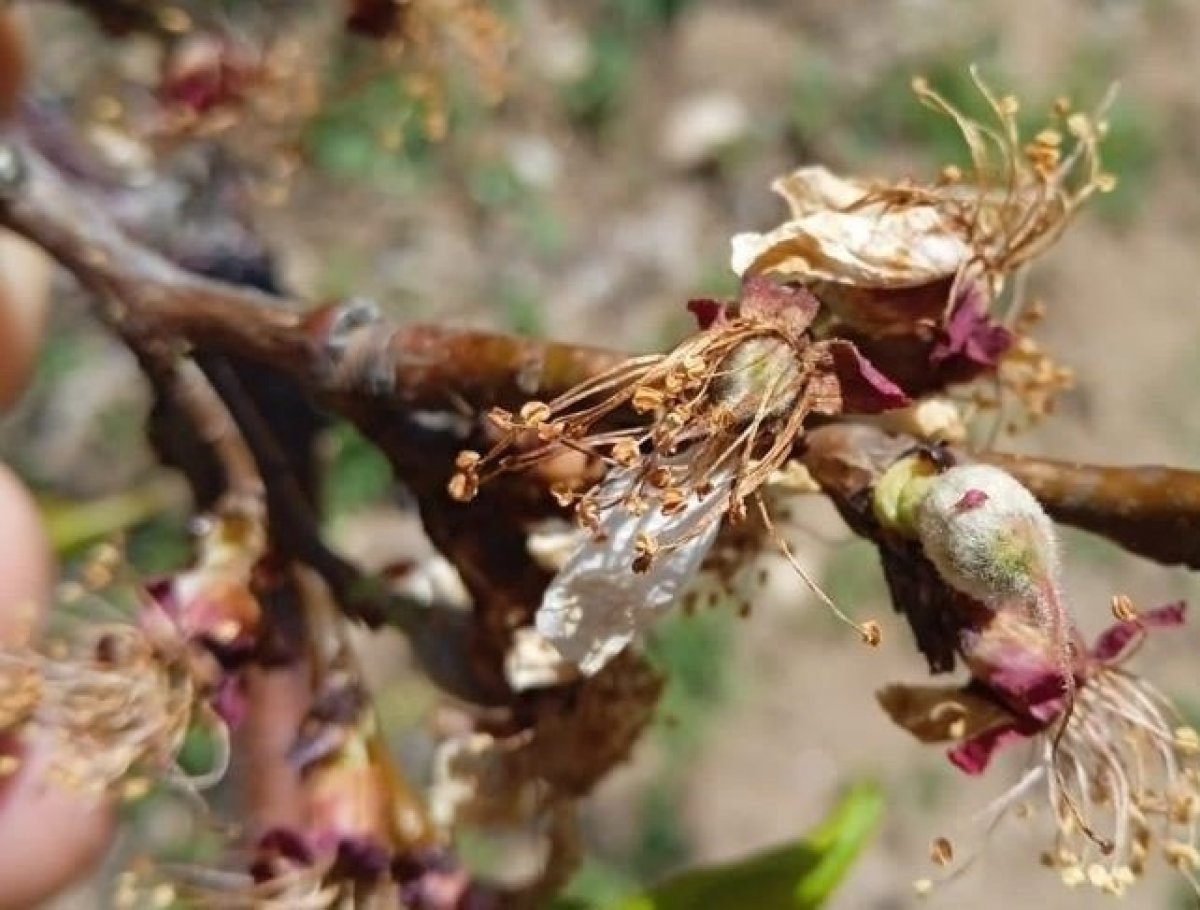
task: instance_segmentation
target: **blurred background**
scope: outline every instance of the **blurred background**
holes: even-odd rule
[[[908,88],[917,73],[970,110],[979,108],[965,67],[978,62],[993,84],[1038,110],[1063,93],[1085,108],[1121,82],[1104,154],[1120,186],[1090,208],[1032,274],[1031,289],[1049,308],[1038,338],[1078,375],[1057,416],[1000,447],[1096,462],[1200,464],[1200,173],[1200,4],[1186,0],[1054,0],[1033,4],[954,0],[735,2],[712,0],[508,0],[497,9],[513,38],[500,102],[471,66],[448,72],[443,136],[393,77],[373,76],[327,98],[303,128],[300,166],[283,192],[266,193],[254,216],[290,290],[309,299],[373,296],[397,319],[437,321],[640,350],[660,350],[688,330],[687,297],[735,290],[727,255],[730,234],[776,225],[784,207],[767,189],[772,177],[809,162],[852,174],[922,177],[963,156],[953,125],[919,107]],[[598,898],[696,862],[729,858],[794,837],[821,818],[841,787],[871,777],[886,785],[889,808],[882,832],[832,904],[836,909],[913,907],[911,880],[930,875],[929,843],[944,834],[965,850],[976,836],[969,817],[1016,778],[1013,762],[976,782],[887,723],[872,694],[889,681],[921,681],[925,671],[906,628],[891,614],[873,550],[850,537],[830,509],[806,501],[795,509],[794,539],[802,558],[841,605],[884,623],[884,646],[867,652],[769,558],[770,583],[747,621],[721,609],[664,622],[649,647],[671,678],[661,720],[631,761],[587,802],[590,858],[574,890]],[[131,558],[149,570],[186,558],[185,510],[149,454],[141,433],[150,399],[131,357],[95,325],[63,278],[32,391],[0,428],[0,455],[40,490],[64,552],[111,523],[128,530]],[[427,547],[381,459],[346,426],[328,428],[322,451],[333,469],[325,495],[330,533],[346,551],[374,566]],[[1069,893],[1037,861],[1049,835],[1036,816],[1004,824],[964,878],[923,901],[926,906],[1085,908],[1099,902],[1093,891]],[[1086,630],[1107,624],[1110,595],[1123,592],[1143,607],[1200,593],[1196,578],[1125,556],[1102,540],[1067,531],[1068,591]],[[137,72],[139,45],[103,40],[89,18],[55,4],[30,4],[39,90],[48,98],[77,99],[99,72]],[[417,778],[427,771],[436,696],[409,668],[403,641],[385,634],[367,644],[372,678],[397,749]],[[1138,660],[1200,722],[1194,663],[1200,633],[1194,628],[1150,642]],[[135,808],[130,842],[187,842],[195,837],[179,807]],[[1195,906],[1161,865],[1124,903],[1139,909]],[[321,60],[323,80],[355,80],[353,59]],[[482,839],[463,848],[482,865],[495,862],[496,846]],[[130,155],[115,135],[96,128],[92,136],[111,154]],[[102,906],[98,883],[61,906]]]

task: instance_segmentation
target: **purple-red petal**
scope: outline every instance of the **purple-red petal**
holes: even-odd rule
[[[211,700],[211,707],[232,731],[240,727],[248,712],[248,700],[243,677],[235,674],[226,674],[220,681]]]
[[[710,298],[698,298],[687,301],[687,308],[695,317],[701,330],[707,329],[719,322],[723,321],[725,314],[725,304],[718,300]]]
[[[963,381],[995,367],[1013,343],[1013,334],[989,316],[986,301],[979,285],[972,283],[963,290],[940,336],[930,352],[930,361],[952,375],[955,381]]]
[[[842,410],[846,413],[872,414],[909,405],[912,401],[905,392],[864,357],[853,343],[845,340],[836,339],[822,343],[830,353],[834,370],[841,388]]]
[[[971,775],[980,775],[986,770],[994,754],[1001,748],[1011,743],[1026,739],[1030,736],[1015,723],[995,727],[965,740],[947,752],[948,760],[965,773]]]
[[[1148,629],[1179,627],[1185,620],[1186,604],[1181,600],[1138,615],[1137,619],[1127,622],[1120,622],[1108,628],[1100,634],[1091,650],[1091,657],[1103,663],[1114,663],[1124,657],[1132,644],[1143,636]]]

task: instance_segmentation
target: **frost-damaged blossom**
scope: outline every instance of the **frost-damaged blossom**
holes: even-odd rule
[[[349,673],[340,670],[330,673],[300,728],[288,757],[300,776],[297,824],[268,830],[257,839],[247,872],[186,866],[165,868],[182,896],[203,906],[266,908],[365,906],[412,907],[443,906],[425,899],[426,890],[443,892],[454,886],[460,896],[470,883],[435,841],[414,796],[392,770],[382,748],[368,695]]]
[[[1069,634],[1072,623],[1060,585],[1061,560],[1055,526],[1035,497],[1012,476],[997,468],[985,465],[963,465],[937,471],[920,454],[900,460],[882,476],[874,491],[874,509],[881,523],[896,533],[915,538],[943,584],[967,597],[957,624],[963,629],[978,616],[1005,613],[1024,617],[1057,644],[1062,679],[1069,697],[1073,678],[1069,672],[1072,644]]]
[[[1156,688],[1124,666],[1150,629],[1173,627],[1182,623],[1184,608],[1181,602],[1137,615],[1125,598],[1113,598],[1119,622],[1102,634],[1090,648],[1078,647],[1072,663],[1077,695],[1071,703],[1065,695],[1055,643],[1037,626],[1010,612],[998,612],[976,632],[965,653],[973,676],[967,687],[893,686],[879,693],[880,702],[893,720],[924,742],[952,742],[949,759],[968,775],[983,774],[996,751],[1023,742],[1031,745],[1031,766],[1020,782],[988,809],[989,826],[1042,786],[1056,831],[1053,845],[1043,855],[1044,864],[1057,871],[1068,886],[1088,885],[1118,896],[1144,874],[1149,857],[1156,852],[1195,887],[1200,858],[1196,843],[1196,824],[1200,809],[1200,738]],[[1080,641],[1079,632],[1072,627],[1071,640]]]
[[[183,655],[161,651],[134,626],[113,623],[96,625],[77,632],[70,640],[56,639],[43,651],[28,647],[6,649],[0,656],[0,680],[4,693],[4,732],[38,733],[49,746],[48,780],[54,785],[97,795],[135,772],[170,778],[197,785],[203,781],[185,781],[175,767],[175,758],[190,724],[201,723],[223,730],[216,717],[198,705],[194,685]]]
[[[846,179],[819,167],[804,167],[772,184],[789,206],[790,218],[771,232],[738,234],[732,240],[732,267],[740,276],[770,274],[806,285],[850,329],[874,338],[909,336],[933,341],[925,353],[941,384],[964,381],[994,369],[1014,340],[1009,326],[996,320],[1007,278],[1054,243],[1089,196],[1113,188],[1115,179],[1101,169],[1100,142],[1107,127],[1103,120],[1073,111],[1065,99],[1055,103],[1046,126],[1027,141],[1017,127],[1018,100],[995,95],[975,74],[975,82],[993,117],[983,124],[962,113],[920,79],[913,88],[922,103],[955,120],[970,154],[971,168],[946,167],[937,182]],[[1024,302],[1015,293],[1004,323],[1014,320]]]
[[[185,640],[202,645],[228,664],[245,659],[256,645],[262,618],[262,609],[251,587],[254,569],[265,552],[266,541],[262,523],[249,516],[232,512],[221,516],[202,519],[198,522],[197,559],[193,567],[154,582],[146,588],[150,597],[142,612],[142,622],[150,630],[160,634],[183,636]]]
[[[1056,101],[1047,126],[1026,142],[1017,126],[1018,100],[1012,96],[998,97],[973,73],[977,85],[995,120],[983,125],[962,113],[919,78],[912,88],[923,103],[956,121],[973,162],[968,173],[949,166],[934,184],[841,178],[820,167],[806,167],[776,181],[772,187],[787,201],[792,218],[772,232],[739,234],[733,240],[733,268],[739,275],[770,273],[809,285],[824,299],[826,290],[834,307],[841,291],[864,293],[859,302],[876,301],[875,314],[885,318],[890,304],[927,305],[917,316],[940,312],[948,302],[946,281],[972,268],[991,280],[987,289],[1052,245],[1088,197],[1114,188],[1114,178],[1101,170],[1100,141],[1107,128],[1105,121],[1072,111],[1067,100]],[[929,300],[914,290],[942,285],[940,300]]]
[[[528,467],[571,449],[599,458],[608,468],[604,481],[586,490],[561,487],[554,491],[563,505],[574,505],[576,518],[592,537],[567,563],[551,585],[537,620],[540,631],[591,674],[622,648],[645,618],[670,604],[696,572],[722,518],[745,519],[749,498],[763,510],[759,490],[790,456],[809,416],[877,412],[909,403],[903,392],[869,363],[850,342],[840,339],[814,340],[809,331],[820,305],[808,291],[756,277],[745,282],[737,302],[692,301],[702,329],[668,354],[636,357],[583,383],[550,403],[529,402],[515,415],[497,408],[489,417],[501,439],[489,453],[461,452],[448,490],[456,500],[471,500],[481,483],[499,473]],[[629,411],[642,419],[628,426]]]
[[[252,572],[265,547],[261,524],[252,515],[232,510],[203,522],[197,566],[143,588],[119,586],[114,569],[94,561],[83,574],[96,576],[94,583],[64,585],[65,610],[89,608],[87,624],[55,614],[63,629],[42,646],[29,641],[0,653],[0,732],[36,728],[50,747],[49,775],[56,784],[97,794],[127,780],[132,785],[144,775],[194,789],[214,784],[223,776],[229,755],[228,728],[240,717],[240,699],[234,667],[250,653],[257,636],[261,609],[250,588]],[[213,736],[219,754],[213,769],[185,776],[175,761],[189,728],[203,729]]]

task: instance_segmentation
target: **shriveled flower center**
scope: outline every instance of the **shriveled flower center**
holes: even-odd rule
[[[801,363],[792,344],[777,336],[753,337],[735,347],[719,364],[714,390],[716,402],[728,409],[739,423],[756,418],[771,418],[783,416],[796,406],[804,381]]]

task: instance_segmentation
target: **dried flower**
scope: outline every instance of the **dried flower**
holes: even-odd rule
[[[819,305],[807,291],[750,278],[735,305],[695,304],[704,328],[669,354],[638,357],[586,382],[550,403],[528,402],[516,416],[505,411],[492,416],[501,441],[483,457],[462,459],[448,489],[453,497],[467,500],[480,483],[500,472],[526,468],[571,448],[596,457],[609,466],[607,479],[578,497],[575,518],[591,535],[550,586],[538,614],[538,631],[591,674],[628,642],[637,629],[676,598],[696,571],[723,518],[742,520],[750,497],[764,511],[758,491],[790,457],[810,414],[873,413],[909,403],[907,397],[843,339],[815,341],[808,334]],[[645,416],[643,422],[624,428],[600,427],[626,409]]]
[[[261,523],[253,517],[231,512],[202,520],[197,541],[198,556],[194,567],[150,584],[147,588],[150,598],[143,608],[142,621],[146,628],[164,636],[199,643],[229,663],[244,658],[256,645],[261,619],[261,607],[251,589],[252,574],[265,549],[265,539]]]
[[[5,654],[5,663],[14,664],[23,660],[39,681],[36,700],[23,721],[42,732],[51,748],[49,776],[56,784],[87,792],[99,793],[138,769],[198,787],[213,782],[224,774],[225,758],[219,758],[215,772],[187,781],[177,774],[174,760],[189,726],[199,720],[211,726],[225,748],[224,725],[199,702],[184,653],[163,652],[133,625],[96,625],[80,631],[70,643],[61,641],[45,656],[32,651]]]
[[[1007,275],[1045,250],[1060,234],[1083,203],[1096,192],[1111,189],[1112,177],[1102,172],[1099,145],[1105,129],[1103,121],[1056,108],[1048,126],[1024,144],[1016,121],[1017,101],[1010,97],[998,98],[972,70],[972,75],[996,122],[982,125],[960,112],[919,78],[912,87],[922,103],[955,120],[971,155],[972,169],[965,175],[955,169],[933,184],[856,180],[837,177],[822,168],[804,168],[776,181],[772,188],[786,199],[792,214],[790,220],[767,234],[740,234],[733,239],[732,267],[740,275],[771,273],[809,285],[819,297],[852,324],[869,331],[886,331],[944,313],[956,287],[971,274],[987,279],[982,286],[989,298]],[[1074,142],[1064,149],[1064,131]]]

